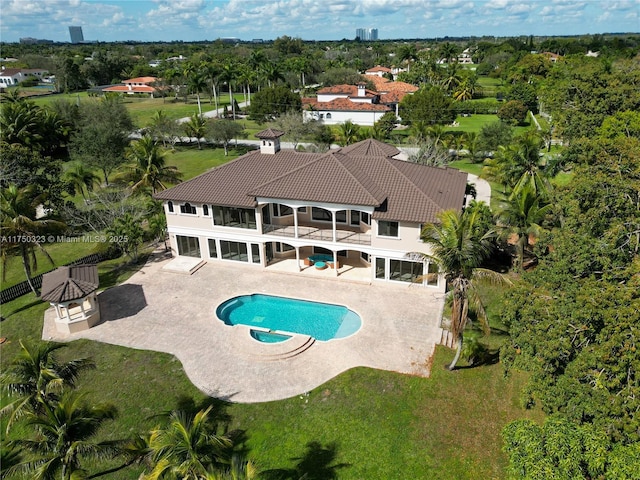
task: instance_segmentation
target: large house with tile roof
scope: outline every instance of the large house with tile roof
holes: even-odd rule
[[[171,248],[177,261],[193,261],[193,269],[204,262],[225,262],[303,274],[307,270],[325,270],[322,274],[348,279],[356,272],[360,281],[400,284],[417,283],[444,292],[444,278],[433,263],[412,261],[405,256],[409,252],[418,251],[429,253],[428,246],[420,240],[421,227],[426,222],[436,221],[439,212],[449,209],[462,209],[468,175],[455,169],[420,165],[394,158],[400,153],[396,147],[371,139],[324,153],[314,153],[280,149],[279,137],[285,132],[269,129],[255,135],[261,140],[260,148],[190,180],[154,195],[164,203]]]
[[[415,86],[402,82],[395,82],[379,76],[370,76],[370,80],[376,87],[375,91],[367,89],[364,83],[353,85],[346,84],[327,87],[318,90],[316,98],[302,98],[304,120],[315,119],[329,125],[341,124],[348,120],[358,125],[373,126],[386,112],[393,112],[398,116],[398,106],[403,97],[418,90]]]
[[[48,74],[47,70],[43,69],[6,68],[3,65],[0,71],[0,87],[14,86],[27,79],[32,78],[36,78],[40,81]]]
[[[136,94],[148,94],[152,99],[158,90],[153,84],[157,81],[157,77],[146,76],[148,77],[140,77],[124,80],[121,84],[111,85],[101,90],[104,92],[111,92],[127,94],[131,95]]]

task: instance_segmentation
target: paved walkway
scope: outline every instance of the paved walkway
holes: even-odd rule
[[[124,284],[108,289],[99,295],[103,323],[89,330],[71,335],[60,334],[55,330],[53,309],[46,310],[43,339],[63,342],[83,338],[134,348],[172,353],[181,361],[188,376],[195,385],[209,395],[235,402],[251,403],[283,399],[301,394],[321,385],[342,372],[358,366],[364,366],[426,376],[430,374],[430,361],[435,345],[440,339],[439,319],[443,308],[443,297],[430,289],[416,286],[365,285],[332,278],[304,278],[294,274],[270,272],[246,265],[222,262],[208,263],[190,277],[160,270],[168,260],[158,254]],[[256,347],[265,348],[247,335],[238,336],[241,328],[225,326],[215,315],[216,306],[231,297],[253,293],[263,293],[342,304],[361,315],[363,324],[360,330],[350,337],[324,342],[317,341],[307,350],[292,358],[269,362],[253,358],[249,353]]]

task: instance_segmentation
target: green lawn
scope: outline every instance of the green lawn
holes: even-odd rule
[[[257,404],[218,404],[220,414],[229,418],[229,428],[241,428],[245,433],[249,454],[263,470],[293,468],[301,457],[314,466],[334,466],[340,479],[398,479],[417,478],[454,479],[503,478],[506,458],[501,451],[500,431],[508,421],[524,417],[542,420],[540,411],[525,411],[520,408],[519,393],[526,378],[517,373],[505,378],[501,366],[496,363],[449,372],[442,367],[452,359],[453,352],[443,347],[437,347],[430,379],[365,368],[357,368],[344,373],[305,395],[281,401]],[[67,359],[91,356],[97,364],[97,371],[84,374],[79,385],[89,401],[113,402],[118,408],[118,419],[101,432],[102,438],[120,438],[151,428],[157,421],[152,415],[174,408],[188,398],[201,405],[206,399],[188,380],[179,362],[170,355],[81,340],[70,343],[63,356]],[[3,306],[2,336],[8,338],[1,348],[3,369],[18,350],[18,339],[40,339],[43,313],[47,305],[28,295]],[[126,278],[134,270],[120,259],[100,264],[101,285],[109,286]],[[499,292],[484,290],[494,335],[489,343],[494,349],[504,340],[504,327],[498,323]],[[139,468],[130,468],[103,478],[135,480],[140,473]],[[91,468],[92,473],[109,465]]]
[[[99,243],[89,241],[82,241],[78,242],[44,243],[42,245],[53,260],[55,265],[51,264],[44,253],[38,249],[36,253],[37,263],[37,269],[31,273],[33,276],[46,272],[60,266],[96,252]],[[0,269],[1,289],[7,288],[26,280],[22,262],[19,257],[8,257],[5,265],[0,264]]]
[[[183,181],[187,180],[236,158],[247,151],[246,149],[241,147],[237,149],[233,148],[229,148],[229,155],[225,157],[223,148],[211,148],[204,146],[201,150],[194,146],[186,147],[182,146],[176,148],[174,152],[169,151],[166,156],[167,164],[176,166],[183,175]]]

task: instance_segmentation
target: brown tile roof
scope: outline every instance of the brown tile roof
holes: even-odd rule
[[[155,195],[156,199],[250,208],[256,207],[256,197],[297,200],[312,202],[372,206],[377,208],[372,217],[377,219],[416,222],[435,222],[437,213],[444,209],[461,208],[465,190],[467,175],[454,169],[424,166],[390,158],[399,152],[395,147],[372,140],[365,141],[323,154],[282,150],[274,154],[262,154],[257,150],[190,180]]]
[[[371,76],[371,80],[374,84],[376,89],[378,93],[401,92],[408,93],[412,93],[416,92],[419,88],[413,85],[406,82],[395,81],[391,81],[383,77]]]
[[[278,130],[269,128],[264,130],[263,130],[255,134],[255,137],[262,139],[277,138],[281,136],[285,135],[285,132]]]
[[[340,152],[345,155],[370,156],[392,157],[397,155],[401,152],[396,147],[374,139],[367,139],[348,146],[340,148]]]
[[[145,93],[153,93],[157,91],[157,88],[147,85],[130,85],[132,86],[124,85],[115,85],[102,89],[103,92],[122,92]]]
[[[352,97],[358,97],[358,89],[357,85],[341,84],[322,88],[317,91],[317,94],[327,94],[346,95]],[[360,98],[365,98],[375,96],[377,95],[377,92],[365,89],[365,97],[359,97]]]
[[[378,72],[391,73],[392,71],[390,68],[379,65],[376,66],[371,68],[365,71],[368,72]]]
[[[71,301],[83,298],[96,290],[99,285],[97,265],[77,265],[75,266],[64,266],[43,275],[42,280],[41,299],[53,303],[58,303]]]
[[[0,71],[0,76],[14,76],[18,74],[22,71],[22,69],[16,68],[6,68]]]
[[[157,81],[157,77],[149,76],[145,76],[143,77],[138,77],[130,79],[125,80],[122,82],[126,84],[131,83],[140,83],[147,84],[152,83]]]
[[[379,104],[360,102],[355,102],[346,98],[339,98],[326,102],[318,102],[317,99],[309,98],[302,98],[302,104],[305,105],[312,106],[314,110],[321,111],[378,111],[383,112],[391,110],[387,105]]]

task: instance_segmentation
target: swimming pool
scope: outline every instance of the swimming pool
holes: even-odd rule
[[[258,294],[235,297],[224,302],[216,310],[217,317],[228,325],[245,325],[259,327],[277,332],[296,333],[310,336],[321,341],[327,341],[338,338],[345,338],[358,331],[362,324],[360,316],[346,307],[339,305]]]

